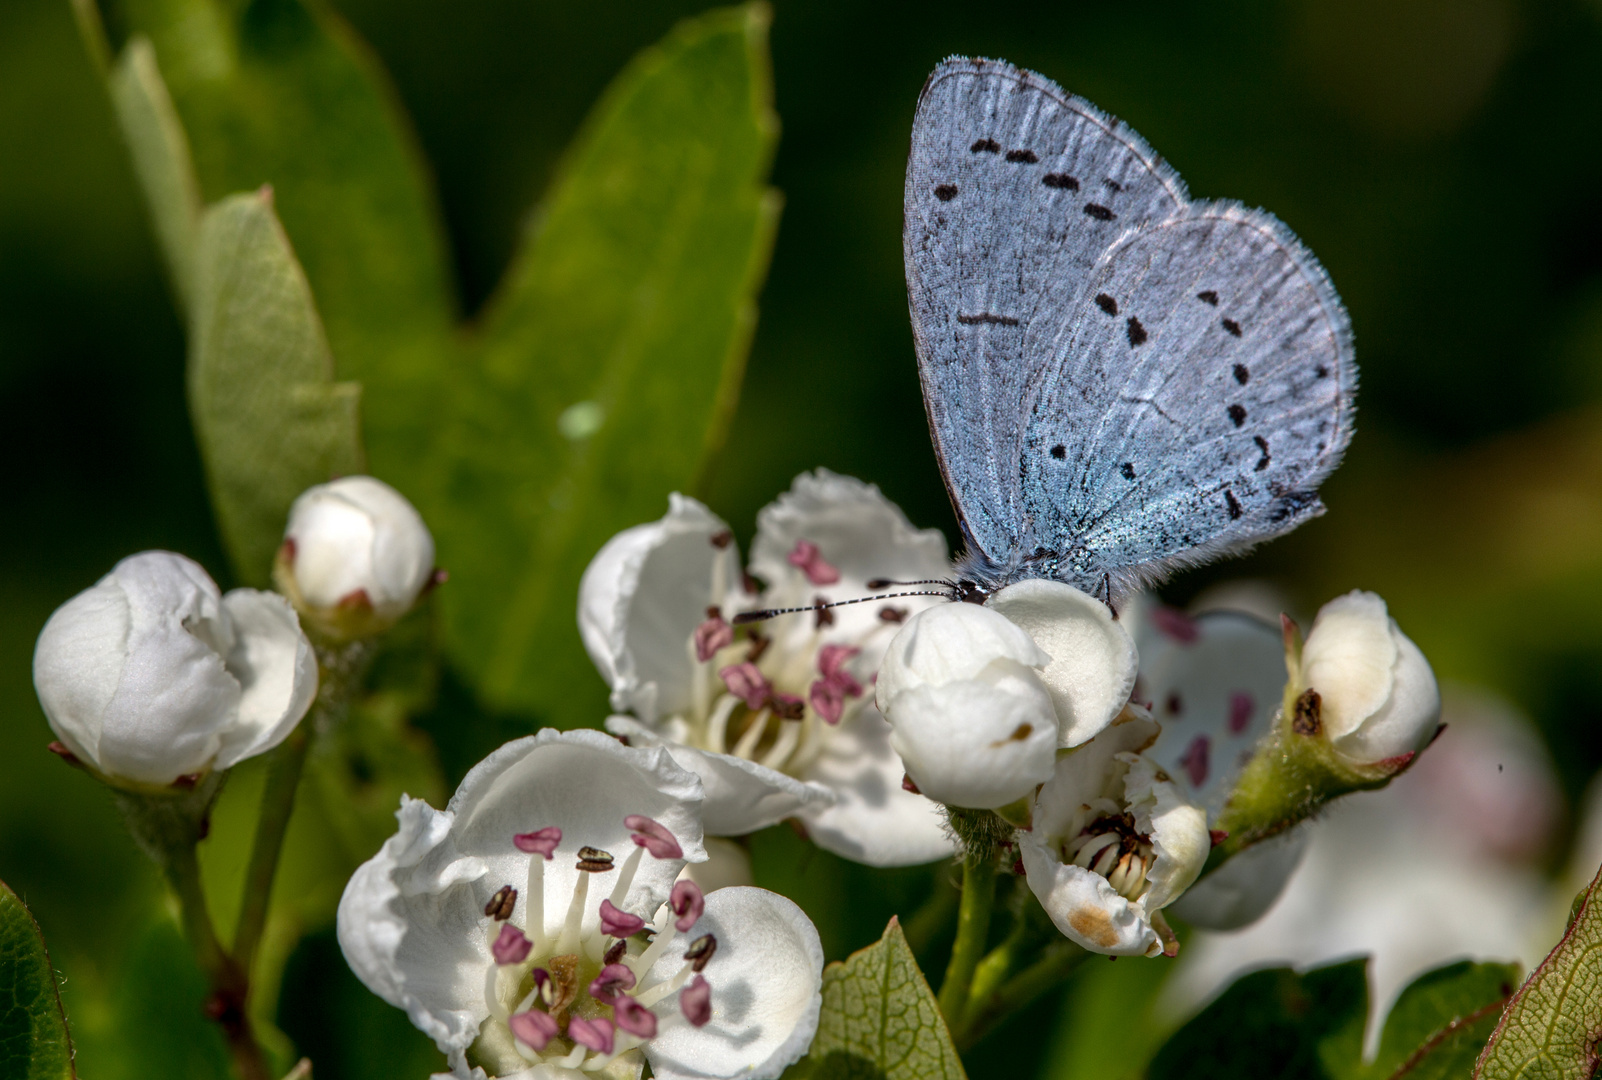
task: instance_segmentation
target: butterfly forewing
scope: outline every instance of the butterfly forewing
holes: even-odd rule
[[[924,88],[915,119],[905,193],[904,252],[920,371],[933,440],[968,542],[993,560],[1005,561],[1021,542],[1028,508],[1019,477],[1028,407],[1055,356],[1034,343],[1057,339],[1074,315],[1092,274],[1110,245],[1127,231],[1178,212],[1186,200],[1181,182],[1130,129],[1039,76],[996,61],[953,59],[940,64]]]
[[[1052,575],[1091,589],[1109,576],[1122,587],[1158,577],[1174,565],[1201,561],[1286,531],[1321,509],[1315,487],[1334,469],[1350,437],[1355,372],[1348,319],[1317,260],[1274,217],[1231,204],[1194,204],[1173,219],[1151,224],[1114,245],[1100,261],[1082,297],[1054,336],[1031,345],[1051,358],[1047,373],[1033,402],[1021,459],[1026,551],[1039,547],[1062,556]]]

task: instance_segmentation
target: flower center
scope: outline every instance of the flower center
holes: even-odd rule
[[[1085,817],[1101,812],[1062,842],[1060,850],[1063,861],[1089,870],[1107,879],[1115,891],[1131,901],[1137,900],[1147,887],[1147,878],[1154,861],[1154,852],[1150,836],[1137,831],[1133,815],[1110,804],[1111,800],[1096,800],[1109,806],[1084,806],[1079,815]]]
[[[879,611],[880,620],[856,635],[839,633],[831,608],[783,615],[758,625],[733,627],[719,607],[712,606],[687,643],[695,665],[693,704],[688,715],[679,718],[687,728],[685,741],[702,749],[741,757],[796,776],[818,755],[829,730],[866,699],[866,689],[849,666],[876,634],[892,633],[906,612],[887,605]],[[788,558],[815,585],[836,584],[841,576],[814,544],[801,539]],[[816,596],[815,603],[827,603],[827,597]]]
[[[622,908],[643,858],[682,859],[683,852],[672,832],[650,818],[633,814],[625,819],[636,847],[620,862],[609,852],[587,845],[575,850],[578,877],[570,895],[547,895],[544,869],[561,845],[562,830],[552,827],[513,837],[515,847],[529,855],[522,924],[515,919],[518,891],[509,883],[498,888],[484,908],[492,963],[486,972],[485,995],[489,1013],[473,1051],[494,1072],[520,1070],[533,1063],[596,1073],[648,1042],[670,1023],[706,1024],[711,1016],[710,987],[702,972],[718,949],[712,934],[688,935],[705,907],[700,891],[691,881],[679,881],[651,922]],[[659,961],[673,951],[681,952],[683,965],[666,978],[651,975]],[[551,899],[563,904],[566,913],[553,933],[545,913]],[[586,929],[587,915],[598,915],[598,925]],[[610,893],[596,901],[591,897],[609,885]]]

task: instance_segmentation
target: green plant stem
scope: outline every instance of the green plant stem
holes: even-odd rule
[[[206,903],[194,843],[176,845],[169,850],[163,868],[179,902],[182,923],[199,965],[212,989],[206,1007],[207,1013],[222,1026],[240,1080],[271,1080],[264,1056],[254,1037],[245,1009],[248,981],[244,972],[223,949],[217,937]]]
[[[249,863],[247,869],[233,949],[233,958],[241,970],[248,974],[252,972],[264,930],[275,876],[312,736],[309,724],[301,724],[274,752],[269,764]]]
[[[994,899],[996,876],[995,854],[993,850],[971,851],[964,859],[962,891],[959,909],[956,939],[938,998],[940,1008],[950,1026],[955,1027],[965,1012],[975,970],[986,947]]]
[[[961,1021],[965,1025],[972,1022],[977,1012],[1012,971],[1026,951],[1032,937],[1029,921],[1022,917],[1016,917],[1006,938],[978,963],[971,982],[968,995],[969,999]]]
[[[1069,941],[1060,941],[1048,947],[1042,958],[991,992],[986,999],[975,999],[965,1023],[953,1027],[953,1040],[959,1052],[966,1052],[999,1022],[1012,1013],[1025,1007],[1058,984],[1091,954]]]

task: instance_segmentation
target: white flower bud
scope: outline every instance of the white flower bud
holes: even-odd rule
[[[1438,727],[1440,696],[1435,678],[1425,656],[1388,615],[1384,600],[1372,593],[1357,591],[1329,602],[1320,610],[1302,650],[1300,661],[1300,687],[1316,692],[1321,729],[1333,748],[1347,760],[1370,765],[1419,751],[1431,741]]]
[[[1051,661],[1023,629],[995,611],[969,604],[956,603],[927,608],[911,618],[891,642],[877,679],[877,702],[891,728],[890,745],[900,756],[913,783],[928,797],[953,806],[996,809],[1018,800],[1052,775],[1058,738],[1057,719],[1051,694],[1035,671]]]
[[[415,507],[390,486],[370,476],[349,476],[306,490],[294,502],[274,573],[278,586],[319,631],[336,640],[368,636],[391,626],[411,609],[434,576],[433,538]]]
[[[279,745],[305,714],[318,688],[316,659],[290,605],[274,594],[241,588],[224,595],[199,565],[180,555],[155,550],[126,558],[98,583],[58,608],[40,633],[34,657],[34,685],[52,729],[75,756],[109,778],[144,784],[168,785],[180,777],[229,766]]]

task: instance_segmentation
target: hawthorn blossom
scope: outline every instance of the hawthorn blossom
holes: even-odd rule
[[[1032,799],[1030,826],[1018,832],[1019,851],[1027,883],[1057,928],[1082,947],[1103,954],[1153,956],[1178,949],[1159,912],[1194,882],[1211,849],[1204,811],[1187,800],[1177,784],[1143,752],[1157,740],[1159,727],[1141,707],[1131,706],[1090,741],[1061,755],[1050,778]]]
[[[874,703],[871,683],[886,646],[905,618],[939,600],[938,596],[907,596],[819,609],[820,601],[856,600],[889,592],[937,592],[939,586],[867,588],[872,579],[916,580],[944,578],[951,572],[943,537],[937,530],[917,530],[873,485],[821,470],[799,476],[789,492],[761,511],[748,573],[728,526],[701,503],[675,493],[666,517],[614,536],[590,564],[580,586],[579,623],[589,653],[613,691],[609,729],[638,746],[663,746],[706,785],[706,830],[713,835],[741,835],[788,817],[798,818],[818,845],[859,862],[885,866],[929,862],[953,851],[935,804],[902,788],[907,769],[890,744],[890,730]],[[806,609],[737,628],[731,620],[742,610]]]
[[[365,636],[384,630],[406,614],[436,577],[433,538],[418,512],[398,491],[375,478],[357,474],[312,487],[295,499],[274,569],[275,583],[321,634],[336,639]]]
[[[822,949],[814,926],[793,902],[762,889],[734,886],[707,893],[679,875],[686,864],[703,860],[700,781],[662,749],[630,748],[597,731],[547,731],[506,744],[469,772],[444,812],[403,797],[397,834],[351,878],[338,909],[338,937],[351,969],[378,995],[398,1007],[447,1054],[455,1077],[555,1080],[591,1076],[635,1080],[647,1062],[659,1078],[776,1077],[809,1047],[821,1008]]]
[[[115,782],[164,786],[211,769],[223,769],[279,745],[305,715],[317,691],[318,675],[316,659],[290,605],[280,596],[247,588],[223,593],[196,562],[171,552],[149,551],[122,559],[104,578],[57,609],[40,633],[33,660],[34,684],[48,720],[66,752]]]
[[[892,744],[907,763],[909,777],[926,795],[951,805],[995,809],[1023,797],[1054,774],[1056,750],[1081,745],[1106,728],[1125,706],[1134,683],[1138,661],[1134,642],[1105,604],[1064,583],[1032,579],[1009,586],[989,598],[983,607],[962,603],[926,609],[911,619],[891,643],[877,685],[877,700],[893,730]]]

